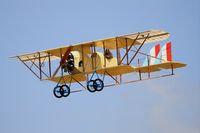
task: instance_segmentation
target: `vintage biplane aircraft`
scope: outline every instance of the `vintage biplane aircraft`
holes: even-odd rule
[[[36,52],[12,57],[18,59],[37,77],[41,80],[49,80],[57,83],[53,91],[54,95],[58,98],[65,97],[69,96],[70,93],[79,92],[84,90],[88,90],[90,92],[95,92],[102,91],[104,87],[112,86],[139,81],[150,79],[163,77],[167,76],[174,75],[174,69],[187,66],[185,64],[178,62],[172,60],[171,42],[164,41],[169,37],[169,33],[161,30],[150,30],[148,31],[140,32],[132,34],[125,35],[98,40],[83,43],[51,49]],[[151,49],[149,54],[141,51],[144,46],[149,46],[156,42],[156,45]],[[78,83],[82,89],[75,90],[71,90],[71,83]],[[164,42],[164,45],[161,49],[160,43]],[[162,72],[170,69],[170,73]],[[129,80],[124,77],[128,76]],[[110,78],[108,80],[104,78]],[[153,74],[156,73],[156,76]]]

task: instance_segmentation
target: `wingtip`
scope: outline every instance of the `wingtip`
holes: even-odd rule
[[[9,56],[8,58],[10,59],[17,58],[17,56]]]

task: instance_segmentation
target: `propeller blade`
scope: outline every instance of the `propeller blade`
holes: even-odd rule
[[[55,71],[52,77],[53,79],[55,77],[58,72],[60,68],[65,62],[69,55],[71,50],[71,45],[67,50],[64,55],[61,59],[60,63],[58,67]]]

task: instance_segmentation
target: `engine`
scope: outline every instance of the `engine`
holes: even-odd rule
[[[67,73],[71,74],[75,67],[74,66],[74,57],[72,53],[70,53],[66,61],[62,66],[62,70],[63,68],[64,72],[69,72]]]

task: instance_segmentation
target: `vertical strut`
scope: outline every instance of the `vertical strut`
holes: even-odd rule
[[[120,73],[120,85],[122,82],[122,75]]]
[[[148,78],[150,78],[150,69],[149,71],[150,67],[149,69],[150,64],[150,60],[149,56],[147,56],[148,62]]]
[[[105,44],[103,40],[103,45],[104,57],[104,67],[106,67],[106,63],[105,52]]]
[[[83,45],[81,45],[82,55],[82,63],[83,67],[82,65],[83,69],[84,74],[85,72],[84,59],[84,52]]]
[[[62,57],[62,48],[60,48],[60,57],[62,60],[63,55]],[[60,71],[61,69],[61,76],[63,76],[63,72],[62,65]]]
[[[120,65],[121,64],[120,59],[119,49],[118,45],[117,36],[116,38],[116,48],[117,60],[117,64]]]
[[[94,54],[95,62],[94,60],[95,64],[94,67],[95,65],[95,71],[97,68],[97,63],[96,58],[97,56],[95,43],[94,41],[94,47],[93,45],[94,49]]]
[[[51,60],[50,53],[48,51],[48,55],[49,65],[49,76],[51,79]]]
[[[40,77],[40,81],[42,78],[42,74],[41,63],[40,52],[38,52],[39,58],[39,65]]]
[[[171,64],[172,75],[174,75],[174,71],[173,64]]]
[[[93,52],[93,45],[90,46],[91,51],[91,55],[92,63],[92,71],[94,69],[94,65]]]
[[[142,79],[141,76],[141,72],[139,68],[139,77],[140,81]],[[140,66],[140,62],[138,58],[138,68]]]
[[[126,47],[127,59],[127,66],[129,61],[128,56],[128,43],[127,45],[128,41],[126,37],[125,39],[126,43]]]

